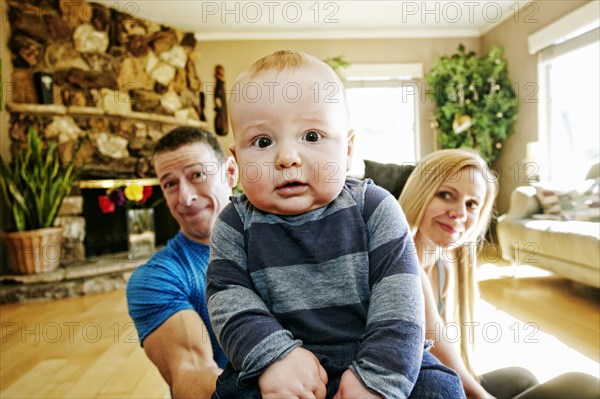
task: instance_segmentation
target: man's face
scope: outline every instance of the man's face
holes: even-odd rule
[[[345,182],[345,172],[349,169],[353,142],[353,132],[349,130],[344,98],[335,75],[313,64],[295,70],[267,71],[248,81],[240,81],[242,87],[237,98],[230,101],[230,112],[235,139],[232,149],[240,168],[240,176],[244,192],[253,205],[266,212],[283,215],[295,215],[321,207],[329,203],[338,196]]]
[[[168,207],[170,212],[178,223],[183,234],[195,241],[208,244],[214,223],[220,212],[229,201],[235,181],[235,162],[230,156],[224,164],[218,161],[213,150],[207,144],[199,142],[185,145],[175,150],[157,154],[154,158],[155,169]]]

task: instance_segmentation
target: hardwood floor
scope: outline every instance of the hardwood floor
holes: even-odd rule
[[[137,342],[137,336],[127,313],[125,294],[122,290],[103,294],[39,303],[0,306],[1,337],[0,350],[0,397],[7,399],[12,398],[169,398],[168,388]],[[484,371],[507,365],[522,365],[530,368],[545,367],[550,363],[560,367],[547,372],[540,371],[541,380],[549,378],[555,374],[584,365],[598,376],[598,361],[600,357],[600,319],[598,290],[574,288],[570,283],[559,278],[527,275],[525,267],[517,269],[518,279],[511,278],[512,268],[486,266],[483,271],[486,276],[480,283],[484,318],[500,328],[510,340],[497,340],[497,331],[487,328],[485,344],[480,346],[479,359],[486,359],[479,363]],[[565,364],[560,351],[574,356],[571,364]],[[527,326],[536,325],[539,330],[527,331]],[[538,357],[539,363],[529,363],[532,357]],[[526,345],[531,338],[536,345]],[[519,340],[513,339],[519,332]]]
[[[480,275],[481,315],[480,320],[484,325],[488,323],[495,324],[495,328],[488,329],[488,336],[477,348],[481,366],[487,371],[500,367],[515,365],[527,368],[535,374],[541,382],[563,373],[571,371],[583,372],[600,377],[600,290],[575,283],[537,268],[521,265],[515,269],[511,266],[483,265]],[[498,331],[505,335],[501,340],[496,337]],[[512,276],[516,271],[516,278]]]
[[[0,306],[1,337],[0,350],[0,398],[170,398],[168,388],[157,370],[147,359],[137,340],[137,334],[127,313],[125,294],[122,290],[107,293],[40,303],[6,305]]]

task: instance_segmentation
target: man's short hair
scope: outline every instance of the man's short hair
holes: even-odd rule
[[[162,153],[176,150],[185,145],[196,143],[205,143],[212,149],[216,157],[219,162],[225,162],[225,156],[217,139],[212,133],[200,128],[184,126],[180,126],[172,130],[158,140],[153,148],[153,156]]]

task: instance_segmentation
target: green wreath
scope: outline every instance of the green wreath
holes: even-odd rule
[[[425,77],[429,86],[428,97],[434,101],[436,106],[431,127],[437,132],[439,148],[458,148],[465,147],[478,149],[483,157],[490,164],[497,159],[503,143],[513,132],[513,124],[516,119],[519,103],[511,82],[508,77],[507,62],[503,57],[503,48],[493,47],[487,56],[478,59],[473,51],[467,52],[462,44],[458,48],[459,53],[451,56],[444,56],[437,59],[431,71]]]

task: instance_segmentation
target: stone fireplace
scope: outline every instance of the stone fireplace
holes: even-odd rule
[[[91,264],[104,265],[104,274],[117,273],[119,263],[127,273],[131,271],[131,262],[116,262],[114,254],[121,254],[127,250],[127,240],[125,210],[121,208],[110,214],[101,214],[97,204],[97,197],[105,192],[109,184],[121,184],[123,180],[146,179],[157,185],[150,157],[153,145],[165,133],[180,125],[209,128],[204,116],[200,79],[195,66],[199,56],[193,34],[175,29],[97,4],[78,0],[35,1],[7,0],[5,4],[9,23],[8,47],[11,52],[11,83],[4,86],[3,104],[9,113],[10,150],[13,154],[25,146],[27,130],[31,125],[47,140],[57,140],[60,159],[64,163],[73,158],[78,141],[84,140],[76,161],[86,167],[80,182],[72,191],[74,198],[65,202],[75,207],[58,220],[71,227],[65,229],[69,250],[65,267],[53,275],[32,278],[57,287],[59,281],[84,279],[89,272],[76,269]],[[155,207],[156,245],[163,245],[179,229],[163,203]],[[26,282],[28,277],[0,277],[2,285]],[[156,186],[151,201],[161,197],[160,187]]]
[[[9,48],[12,54],[12,81],[7,93],[11,98],[7,106],[10,113],[9,132],[13,153],[25,144],[28,126],[33,126],[47,139],[58,139],[61,158],[64,162],[71,158],[78,140],[85,136],[85,142],[77,160],[86,166],[85,178],[128,178],[153,176],[149,155],[153,143],[166,132],[179,125],[206,127],[200,101],[201,82],[196,71],[195,60],[197,56],[193,34],[183,32],[92,3],[68,0],[54,2],[8,1],[8,17],[10,28]]]
[[[112,183],[129,179],[151,179],[155,175],[150,158],[153,145],[164,134],[179,125],[209,128],[203,117],[201,98],[201,83],[196,70],[196,41],[193,35],[98,4],[77,0],[37,1],[6,1],[6,7],[10,31],[8,45],[12,58],[12,81],[5,93],[9,100],[6,107],[10,114],[9,129],[11,152],[19,151],[26,143],[27,129],[32,126],[47,140],[56,140],[61,161],[66,164],[73,157],[78,141],[83,140],[83,145],[76,159],[77,163],[85,166],[80,192],[75,187],[74,194],[83,196],[83,214],[86,224],[86,251],[90,257],[112,250],[123,250],[123,209],[118,209],[116,214],[98,216],[92,211],[96,205],[93,198]],[[159,229],[173,223],[164,223],[166,208],[163,204],[156,209]],[[171,227],[167,232],[157,231],[158,246],[173,232]],[[160,196],[158,185],[153,196]]]

